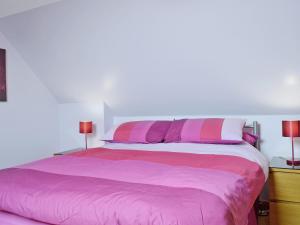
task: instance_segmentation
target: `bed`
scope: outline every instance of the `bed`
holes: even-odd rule
[[[0,224],[11,225],[36,225],[45,224],[80,225],[173,225],[247,225],[249,215],[254,203],[261,191],[268,175],[268,163],[265,157],[254,147],[247,143],[233,145],[182,143],[135,144],[108,143],[100,148],[95,148],[62,156],[48,158],[0,171]]]

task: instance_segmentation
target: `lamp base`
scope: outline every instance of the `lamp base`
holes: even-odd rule
[[[287,162],[287,165],[294,166],[292,165],[296,166],[300,166],[300,159],[294,159],[294,161],[291,159],[289,159],[285,162]]]

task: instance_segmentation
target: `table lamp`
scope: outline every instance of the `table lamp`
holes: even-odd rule
[[[93,126],[92,121],[80,121],[79,124],[79,132],[85,134],[85,146],[87,150],[87,134],[89,134],[93,132]]]
[[[300,160],[295,160],[294,155],[294,138],[296,137],[300,137],[300,121],[282,121],[282,136],[285,137],[289,137],[291,138],[292,146],[292,158],[291,160],[287,160],[287,164],[293,166],[299,166],[300,164]]]

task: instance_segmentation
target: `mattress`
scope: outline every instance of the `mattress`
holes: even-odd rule
[[[0,171],[0,221],[10,221],[11,225],[55,224],[74,225],[84,224],[115,225],[151,224],[160,225],[170,224],[193,225],[248,225],[248,215],[267,178],[268,170],[268,163],[264,156],[253,147],[247,144],[237,145],[217,145],[173,143],[169,144],[108,144],[101,148],[96,148],[57,157],[52,157]]]

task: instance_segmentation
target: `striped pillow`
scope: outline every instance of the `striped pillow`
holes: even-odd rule
[[[119,125],[110,132],[110,134],[106,135],[106,141],[116,142],[123,143],[158,143],[163,141],[168,130],[171,124],[171,121],[133,121],[127,122]]]
[[[207,118],[203,119],[191,119],[175,120],[170,127],[165,139],[165,142],[188,142],[207,143],[228,144],[232,144],[241,143],[243,140],[243,128],[245,124],[245,120],[239,119],[234,119],[212,118]]]

